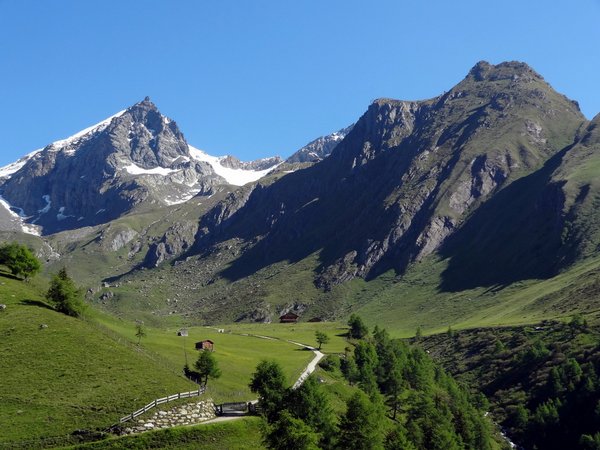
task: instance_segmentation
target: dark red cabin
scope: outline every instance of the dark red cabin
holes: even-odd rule
[[[288,312],[280,317],[280,323],[297,323],[299,316],[291,312]]]
[[[214,343],[211,339],[210,341],[209,339],[198,342],[196,342],[195,346],[196,350],[205,350],[214,351]]]

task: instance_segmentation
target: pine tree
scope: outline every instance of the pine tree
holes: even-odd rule
[[[362,391],[358,391],[348,400],[346,413],[342,418],[340,424],[339,448],[361,450],[381,449],[383,446],[383,418],[380,410],[376,408],[366,395]]]
[[[201,351],[198,359],[195,364],[195,368],[198,374],[198,377],[201,384],[206,385],[209,378],[215,379],[221,377],[221,372],[218,366],[218,364],[211,351]]]
[[[269,448],[279,450],[318,450],[317,442],[318,438],[315,432],[305,423],[302,420],[292,416],[289,412],[284,410],[276,421],[267,428],[267,432],[265,438],[265,442]]]
[[[368,335],[368,329],[359,316],[355,314],[351,314],[348,324],[350,327],[349,336],[354,339],[362,339]]]
[[[335,417],[326,392],[323,389],[314,376],[309,376],[300,387],[292,391],[286,396],[285,403],[287,410],[295,417],[301,419],[317,433],[320,435],[320,446],[324,448],[331,448],[335,433]]]
[[[263,414],[269,422],[274,422],[278,418],[286,392],[286,379],[281,367],[277,362],[262,360],[257,366],[256,371],[252,376],[249,386],[251,391],[259,395],[259,405]]]
[[[371,394],[378,390],[376,375],[376,369],[378,365],[378,357],[374,346],[369,342],[363,341],[359,341],[356,346],[354,352],[354,357],[359,372],[358,381],[360,386],[366,393]]]
[[[53,304],[55,309],[59,312],[75,317],[80,317],[83,313],[85,309],[85,304],[83,300],[81,292],[76,286],[72,279],[68,275],[64,267],[51,279],[50,287],[46,294],[46,299]]]

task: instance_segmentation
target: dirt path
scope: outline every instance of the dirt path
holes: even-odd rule
[[[270,340],[276,340],[291,343],[291,344],[305,348],[313,352],[315,356],[309,363],[305,369],[300,375],[292,387],[292,389],[296,389],[305,381],[308,376],[314,372],[318,363],[325,355],[317,349],[309,345],[290,340],[282,339],[274,337],[269,336],[245,333],[236,333],[228,332],[231,334],[235,334],[241,336],[251,337]],[[210,329],[219,330],[219,329],[215,327],[205,327]]]
[[[303,347],[312,351],[316,355],[311,361],[306,368],[301,374],[297,380],[292,387],[292,389],[295,389],[302,385],[308,376],[314,372],[318,363],[325,355],[317,349],[313,347],[300,343],[288,340],[289,343],[299,346]]]

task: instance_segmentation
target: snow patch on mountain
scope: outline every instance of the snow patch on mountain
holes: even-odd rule
[[[102,131],[110,124],[113,119],[122,115],[127,111],[123,110],[96,124],[86,128],[71,136],[65,139],[56,141],[48,145],[46,148],[52,151],[62,151],[67,154],[73,154],[75,151],[72,144],[76,144],[92,135]]]
[[[132,163],[132,164],[123,167],[123,169],[132,175],[161,175],[165,176],[177,171],[176,169],[172,169],[161,167],[157,167],[150,169],[144,169]]]
[[[92,135],[102,131],[110,124],[113,119],[120,116],[127,111],[123,110],[96,124],[86,128],[67,138],[66,139],[58,140],[48,145],[43,149],[38,149],[30,153],[16,161],[0,168],[0,178],[10,178],[10,176],[19,170],[34,156],[46,149],[50,151],[63,151],[63,153],[71,155],[75,153],[74,145],[72,145],[88,138]]]
[[[187,194],[177,197],[178,196],[169,196],[164,199],[165,204],[169,206],[175,205],[187,202],[188,201],[195,196],[200,192],[200,189],[192,189],[194,190],[190,190]]]
[[[65,215],[64,213],[66,208],[63,206],[61,206],[57,215],[56,214],[57,220],[61,221],[66,219],[70,217],[76,217],[72,215]]]
[[[0,168],[0,178],[5,178],[3,177],[9,178],[13,174],[19,170],[33,157],[37,154],[43,150],[41,148],[30,153],[16,161],[5,166]]]
[[[220,161],[227,157],[214,157],[188,144],[190,154],[195,160],[209,163],[216,174],[224,178],[229,184],[237,186],[242,186],[248,183],[254,182],[258,180],[274,170],[278,165],[259,171],[227,168],[222,165]]]
[[[46,203],[45,207],[39,210],[38,209],[38,213],[43,214],[48,213],[51,207],[51,203],[50,196],[48,195],[43,195],[42,197]]]
[[[39,228],[31,224],[27,224],[23,222],[24,217],[13,210],[21,208],[15,208],[10,205],[1,195],[0,198],[0,206],[4,208],[13,218],[17,220],[20,226],[21,230],[25,233],[40,236],[40,232]]]

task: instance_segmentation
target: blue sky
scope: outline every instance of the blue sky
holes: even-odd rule
[[[196,0],[101,0],[0,0],[0,167],[31,151],[70,135],[150,96],[163,113],[177,121],[189,143],[216,155],[229,153],[246,160],[276,154],[286,156],[315,137],[337,130],[355,121],[375,98],[421,99],[436,96],[460,81],[477,61],[521,60],[528,63],[559,91],[578,101],[588,119],[600,112],[600,26],[600,0],[512,1],[496,2],[431,0],[424,2],[389,0],[256,0],[220,1]]]

